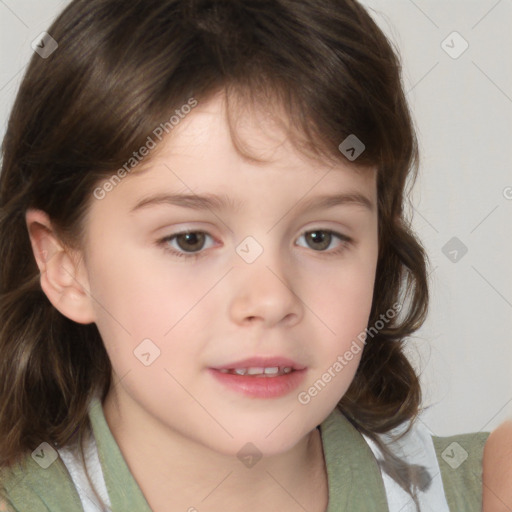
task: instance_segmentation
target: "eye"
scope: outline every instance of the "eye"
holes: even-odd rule
[[[189,258],[197,258],[203,256],[206,252],[202,250],[213,246],[213,238],[208,233],[200,231],[185,231],[167,236],[157,241],[158,245],[163,247],[165,251],[170,253],[174,256]],[[352,241],[352,239],[340,233],[331,230],[319,229],[305,231],[299,239],[304,237],[307,245],[299,244],[298,245],[311,248],[316,252],[324,252],[330,255],[335,255],[345,250]],[[209,246],[205,246],[209,238],[211,242]],[[338,243],[336,246],[336,239]]]
[[[192,257],[198,257],[201,253],[200,251],[205,248],[205,242],[208,238],[213,240],[209,234],[199,231],[187,231],[185,232],[172,234],[158,241],[158,244],[163,246],[166,251],[168,251],[177,256]]]
[[[332,246],[336,239],[339,241],[337,250],[331,252],[336,254],[345,248],[351,241],[349,237],[331,230],[316,229],[314,230],[306,231],[300,238],[304,237],[305,240],[308,247],[320,252],[328,252],[325,250]],[[304,245],[298,244],[304,247]]]

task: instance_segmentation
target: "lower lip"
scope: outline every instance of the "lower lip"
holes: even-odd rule
[[[209,370],[213,377],[230,389],[241,394],[255,398],[273,398],[285,396],[298,387],[303,382],[306,373],[306,369],[298,370],[293,371],[287,374],[274,377],[262,376],[243,376],[227,373],[222,373],[218,370],[209,368]]]

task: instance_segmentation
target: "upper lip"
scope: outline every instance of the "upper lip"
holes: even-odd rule
[[[216,370],[227,369],[256,368],[266,368],[279,367],[283,368],[288,367],[294,370],[302,370],[306,367],[288,358],[277,356],[275,357],[254,357],[248,358],[212,368]]]

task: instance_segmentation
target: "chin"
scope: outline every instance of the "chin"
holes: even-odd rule
[[[310,429],[305,428],[304,422],[288,422],[286,419],[283,423],[280,417],[278,421],[257,423],[253,422],[250,426],[241,424],[236,429],[234,425],[227,429],[233,437],[223,436],[225,441],[216,446],[218,451],[230,456],[236,456],[238,457],[246,451],[254,451],[266,457],[281,455],[294,448],[300,441],[304,439],[315,426]],[[300,424],[301,428],[297,428]]]

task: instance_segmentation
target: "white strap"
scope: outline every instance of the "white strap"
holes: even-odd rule
[[[424,491],[418,491],[418,500],[421,512],[450,512],[446,499],[439,465],[431,433],[418,419],[412,428],[404,437],[388,446],[394,454],[411,464],[421,465],[425,467],[432,479],[430,486]],[[416,508],[410,495],[401,487],[386,473],[381,469],[383,481],[388,501],[389,512],[416,512]],[[382,460],[382,453],[374,442],[364,434],[363,436],[377,459]],[[389,436],[383,434],[379,436],[382,441],[389,443]],[[405,430],[405,424],[394,430],[393,433]]]
[[[85,459],[89,475],[97,492],[108,507],[106,508],[100,505],[90,485],[80,460],[79,454],[67,447],[58,449],[59,454],[70,474],[74,484],[77,490],[85,512],[111,512],[111,504],[106,487],[102,470],[98,455],[97,446],[93,435],[91,435],[89,442],[85,444],[84,451]]]

